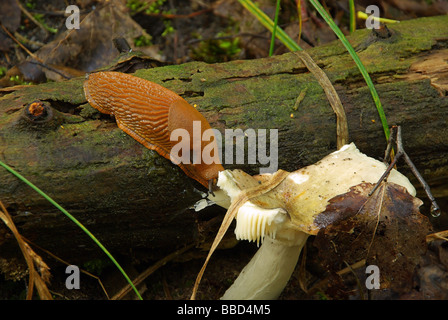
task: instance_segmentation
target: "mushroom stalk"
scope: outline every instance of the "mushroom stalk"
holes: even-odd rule
[[[266,300],[277,299],[287,284],[295,268],[302,249],[309,235],[300,231],[293,241],[280,238],[276,239],[266,236],[260,248],[248,264],[244,268],[233,284],[220,299],[225,300],[234,300],[238,299],[249,300]]]

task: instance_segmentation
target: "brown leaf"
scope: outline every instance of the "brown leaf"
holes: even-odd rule
[[[411,290],[413,284],[412,279],[415,269],[426,249],[425,239],[431,228],[429,220],[418,211],[422,201],[409,195],[404,188],[396,184],[384,182],[370,198],[368,194],[373,188],[372,184],[365,183],[352,187],[348,193],[340,195],[332,199],[324,212],[316,217],[314,223],[327,226],[320,231],[315,240],[314,244],[319,250],[319,256],[323,265],[333,274],[344,267],[346,263],[351,264],[366,258],[366,265],[378,265],[380,272],[380,281],[381,289],[390,289],[391,294],[402,294]],[[365,280],[360,278],[360,283],[364,284]]]
[[[19,67],[26,81],[43,81],[47,79],[58,81],[62,79],[61,74],[69,78],[73,76],[77,76],[77,72],[89,72],[112,63],[114,59],[118,56],[118,51],[114,46],[113,39],[118,36],[125,38],[129,43],[133,44],[133,39],[143,34],[144,31],[129,15],[121,2],[117,0],[113,0],[106,3],[90,13],[81,20],[79,29],[67,30],[61,33],[52,41],[46,44],[34,54],[41,60],[41,64],[28,60],[22,63]],[[63,69],[62,66],[64,66],[72,69]]]
[[[411,297],[415,297],[418,299],[448,300],[448,242],[443,240],[435,240],[430,243],[428,250],[425,255],[423,263],[421,263],[416,273],[415,281],[418,285],[417,288]]]
[[[15,32],[18,28],[20,26],[21,14],[20,8],[15,0],[3,0],[0,4],[0,23],[5,27],[11,32]]]
[[[42,259],[42,258],[33,251],[28,244],[22,237],[18,231],[11,217],[6,210],[0,200],[0,218],[11,231],[14,235],[25,259],[29,270],[29,285],[27,295],[27,299],[32,299],[34,286],[36,286],[41,300],[52,300],[52,296],[46,284],[49,280],[50,276],[49,268]]]

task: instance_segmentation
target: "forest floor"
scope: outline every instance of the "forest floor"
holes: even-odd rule
[[[222,1],[208,0],[129,0],[125,1],[57,0],[20,0],[21,7],[13,0],[3,0],[0,5],[0,20],[2,27],[0,36],[0,87],[59,80],[62,74],[75,77],[112,63],[118,54],[113,45],[113,38],[124,37],[134,50],[140,51],[153,59],[155,64],[179,64],[191,61],[202,61],[214,63],[240,59],[254,59],[268,57],[271,35],[237,0]],[[162,266],[144,281],[144,299],[189,299],[198,270],[202,267],[204,254],[193,250]],[[336,36],[307,1],[299,1],[302,23],[300,27],[297,1],[283,1],[278,24],[304,49],[320,45],[335,40]],[[257,250],[256,245],[242,242],[237,244],[231,251],[220,250],[215,253],[202,281],[198,299],[218,299]],[[397,20],[405,20],[448,13],[448,5],[446,1],[392,0],[356,0],[356,9],[363,12],[369,4],[378,4],[382,17]],[[50,289],[55,299],[107,299],[97,279],[88,275],[82,274],[82,290],[67,290],[65,286],[65,265],[44,254],[44,258],[50,266],[52,275]],[[343,296],[326,296],[322,291],[304,292],[304,283],[310,285],[319,278],[298,268],[280,298],[285,300],[341,298],[359,299],[355,276],[345,284],[351,283],[353,291]],[[99,263],[84,267],[97,276],[108,289],[110,297],[122,283],[116,279],[121,277],[112,266]],[[26,293],[27,277],[15,282],[0,275],[0,300],[24,299]],[[344,33],[349,34],[349,20],[348,1],[323,1],[324,5]],[[81,13],[80,25],[88,31],[74,37],[66,32],[66,3],[77,5]],[[41,59],[44,51],[48,68],[40,68],[26,63],[28,57],[35,55]],[[257,2],[260,8],[272,18],[275,11],[275,1],[262,0]],[[65,50],[39,51],[50,43],[55,47],[68,38],[71,44]],[[446,241],[442,246],[433,248],[448,269]],[[152,264],[148,262],[130,267],[129,271],[138,274]],[[416,291],[406,295],[396,296],[384,296],[384,298],[424,298]],[[274,55],[285,53],[289,50],[277,40],[275,44]],[[429,298],[448,298],[445,287],[441,292],[435,291]],[[357,28],[365,28],[365,20],[357,19]],[[311,240],[307,246],[308,256],[314,251]],[[305,265],[314,264],[311,258]],[[48,72],[56,69],[64,72]],[[16,40],[24,45],[19,46]]]

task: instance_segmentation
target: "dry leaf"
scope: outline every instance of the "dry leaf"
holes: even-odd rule
[[[126,39],[129,43],[133,43],[133,39],[143,34],[143,29],[127,14],[125,9],[120,1],[114,0],[98,7],[81,20],[79,29],[68,30],[58,35],[55,39],[38,50],[35,54],[38,57],[48,66],[69,77],[78,76],[78,73],[73,69],[66,68],[77,68],[82,73],[91,71],[99,68],[111,63],[117,56],[118,52],[113,43],[113,39],[120,36]],[[27,81],[38,81],[44,79],[61,80],[61,75],[32,61],[26,61],[19,66],[20,70]]]
[[[376,192],[370,198],[368,194],[373,188],[373,184],[365,183],[352,187],[350,191],[332,199],[324,212],[314,220],[316,224],[324,224],[328,227],[321,230],[315,240],[314,244],[319,250],[319,256],[323,265],[333,275],[348,264],[352,264],[365,258],[366,265],[375,265],[379,267],[381,289],[389,289],[390,294],[403,294],[412,290],[414,271],[426,249],[426,235],[430,233],[431,227],[428,219],[418,211],[422,201],[413,197],[402,187],[392,183],[383,182]],[[364,285],[364,279],[360,279],[360,283]],[[341,285],[335,283],[331,285]]]
[[[40,256],[36,254],[24,240],[18,231],[12,219],[1,202],[0,203],[0,218],[11,231],[14,235],[25,259],[29,270],[29,285],[27,295],[28,300],[32,299],[33,291],[35,285],[41,300],[52,300],[52,296],[46,284],[49,282],[50,275],[49,268],[45,263]]]

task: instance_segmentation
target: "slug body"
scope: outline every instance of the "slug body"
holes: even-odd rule
[[[197,156],[202,159],[201,155],[194,155],[211,143],[216,145],[216,141],[202,141],[202,136],[205,130],[211,129],[210,125],[204,116],[179,95],[155,83],[127,74],[116,72],[97,72],[89,75],[88,79],[84,83],[84,90],[86,98],[90,105],[103,113],[114,115],[119,128],[149,149],[154,150],[164,157],[176,163],[186,174],[206,187],[209,187],[209,181],[217,178],[219,172],[224,170],[219,160],[206,165],[203,160],[198,163],[172,158],[171,150],[179,141],[171,141],[171,132],[176,129],[186,130],[190,136],[190,155]],[[193,123],[200,124],[200,137],[194,137],[193,132]],[[192,148],[200,143],[201,148]],[[201,139],[195,143],[194,139]]]

